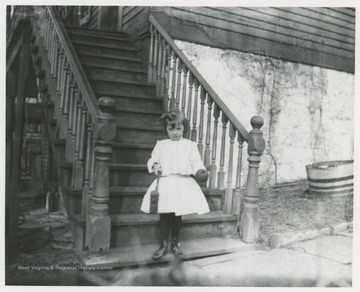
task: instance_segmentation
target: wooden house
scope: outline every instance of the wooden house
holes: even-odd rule
[[[264,146],[261,129],[263,122],[258,116],[251,120],[252,129],[243,124],[176,44],[175,39],[205,46],[255,54],[354,74],[355,12],[352,8],[263,8],[239,7],[181,7],[31,6],[9,7],[7,34],[6,96],[7,118],[7,235],[9,239],[16,238],[20,171],[21,139],[23,131],[25,98],[36,97],[42,110],[42,116],[38,123],[43,125],[43,145],[49,145],[43,154],[44,171],[52,174],[45,177],[44,185],[53,181],[59,184],[68,215],[77,250],[85,264],[109,263],[120,266],[146,261],[148,252],[149,260],[157,242],[157,215],[142,214],[139,209],[144,192],[155,177],[147,173],[145,165],[157,140],[165,138],[164,128],[159,122],[159,117],[164,110],[175,108],[185,112],[192,126],[186,138],[198,142],[198,148],[210,175],[207,185],[202,186],[212,212],[201,216],[191,215],[184,217],[182,235],[184,247],[189,246],[188,258],[235,251],[240,241],[226,238],[235,230],[239,232],[243,242],[252,243],[259,237],[257,171]],[[242,152],[244,144],[249,154],[249,174],[245,193],[241,189],[245,180],[241,170],[248,167]],[[283,54],[284,48],[292,49],[297,47],[300,53]],[[197,242],[203,242],[199,249],[191,248]]]

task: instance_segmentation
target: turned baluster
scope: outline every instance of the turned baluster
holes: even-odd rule
[[[255,242],[259,237],[259,231],[260,225],[258,212],[259,208],[258,204],[259,196],[259,192],[257,184],[258,182],[258,170],[261,159],[261,156],[265,148],[265,142],[262,131],[259,129],[264,125],[264,121],[260,116],[256,116],[251,119],[251,124],[254,129],[249,132],[248,139],[249,169],[244,198],[244,206],[241,218],[240,234],[244,242],[249,243]]]
[[[48,57],[49,67],[49,76],[51,80],[53,77],[54,62],[53,62],[55,54],[55,48],[54,27],[53,23],[51,23],[50,30],[50,44]]]
[[[163,42],[161,38],[161,36],[159,36],[158,45],[158,53],[157,64],[156,81],[156,92],[157,96],[161,96],[161,78],[162,60],[162,56],[163,50],[162,45],[163,47]]]
[[[67,100],[68,100],[68,104],[65,103],[64,111],[65,119],[67,122],[66,149],[66,157],[67,157],[66,161],[73,161],[73,155],[72,134],[72,121],[74,116],[73,115],[73,110],[75,97],[74,90],[74,79],[73,74],[71,74],[70,79],[69,88],[69,92]]]
[[[82,107],[82,100],[81,93],[79,92],[76,99],[76,115],[75,126],[74,124],[72,135],[74,136],[75,140],[74,154],[73,167],[73,177],[74,187],[75,189],[79,189],[82,187],[78,185],[79,178],[78,180],[79,175],[78,170],[79,172],[79,166],[78,168],[79,160],[79,155],[80,141],[83,130],[83,128],[81,128],[81,124],[82,114],[81,115]]]
[[[226,134],[228,119],[224,112],[222,112],[222,137],[221,142],[220,161],[220,168],[218,173],[218,177],[217,188],[220,189],[224,189],[225,187],[225,180],[224,182],[225,176],[224,168],[225,160],[225,150],[226,138]]]
[[[153,68],[152,69],[153,63],[153,53],[154,39],[153,26],[154,25],[150,24],[150,48],[149,53],[148,70],[148,82],[151,83],[153,78],[152,76]]]
[[[176,102],[175,106],[178,111],[180,106],[180,101],[181,83],[181,78],[182,74],[183,66],[181,59],[179,57],[178,62],[178,70],[176,86]]]
[[[158,34],[157,30],[154,30],[154,47],[153,58],[152,75],[152,81],[150,82],[154,83],[156,82],[157,74],[157,69],[158,51]]]
[[[71,139],[73,147],[72,152],[73,156],[75,153],[76,135],[80,133],[76,131],[77,129],[77,124],[79,116],[78,110],[78,106],[79,96],[80,95],[78,86],[76,82],[74,82],[74,95],[72,108],[71,133]]]
[[[165,75],[166,82],[165,87],[164,102],[163,107],[164,111],[168,111],[169,110],[170,102],[170,91],[169,86],[170,88],[171,70],[171,66],[172,52],[169,45],[167,45],[167,63]]]
[[[191,116],[192,100],[193,87],[194,81],[193,75],[191,74],[191,70],[189,73],[189,82],[188,80],[189,86],[188,101],[186,118],[190,121],[191,120]]]
[[[92,153],[94,152],[93,145],[92,141],[93,141],[92,133],[93,133],[92,127],[92,123],[91,118],[87,114],[86,121],[86,152],[85,159],[84,180],[82,198],[82,216],[86,217],[88,216],[88,212],[90,193],[90,179],[92,163],[91,164]],[[86,113],[86,109],[85,107],[85,111]]]
[[[67,59],[64,55],[64,59],[61,77],[61,87],[60,85],[61,91],[61,98],[60,102],[59,113],[60,117],[62,117],[64,112],[65,100],[66,96],[67,88],[69,73],[69,66],[67,60]]]
[[[46,10],[45,14],[44,27],[44,43],[43,41],[44,48],[44,52],[47,53],[48,49],[47,45],[48,45],[49,28],[49,20],[50,16],[48,11]]]
[[[201,88],[200,95],[201,104],[200,111],[199,131],[198,142],[198,149],[202,160],[204,159],[203,142],[203,135],[204,125],[205,107],[206,92],[205,90],[202,86]]]
[[[210,144],[211,126],[211,114],[213,101],[210,95],[208,93],[207,97],[208,111],[207,118],[206,137],[205,145],[204,158],[204,164],[207,169],[209,168],[210,164],[210,155],[211,153],[210,148]]]
[[[52,60],[53,65],[51,74],[52,78],[52,79],[55,83],[58,76],[57,73],[58,72],[59,60],[59,42],[58,37],[55,33],[54,40],[54,47],[53,62]]]
[[[238,159],[236,177],[236,185],[234,193],[233,204],[233,209],[232,213],[235,215],[239,215],[240,214],[241,200],[241,195],[240,191],[241,185],[242,165],[242,152],[244,140],[241,135],[240,132],[237,132],[238,138]]]
[[[182,95],[181,106],[181,110],[184,114],[185,113],[186,101],[186,90],[188,81],[187,78],[188,73],[188,69],[184,64],[183,73],[183,80]]]
[[[177,57],[175,52],[173,50],[172,53],[173,62],[172,71],[173,69],[172,76],[171,94],[170,103],[170,108],[171,110],[175,109],[176,100],[175,100],[176,82],[177,64]]]
[[[197,113],[198,99],[199,83],[196,78],[194,81],[195,85],[194,101],[193,114],[192,122],[193,126],[191,132],[191,141],[192,141],[196,142],[197,132],[197,123],[198,111]]]
[[[232,213],[233,191],[232,183],[233,171],[234,150],[234,142],[236,131],[235,133],[235,128],[232,123],[230,123],[229,128],[229,136],[230,140],[229,153],[228,167],[227,182],[227,186],[225,190],[224,207],[224,213],[228,214]]]
[[[210,169],[209,168],[210,173],[209,182],[209,187],[214,188],[216,187],[216,173],[217,167],[216,167],[217,137],[218,125],[218,121],[220,114],[220,109],[219,107],[215,102],[214,107],[213,115],[214,117],[214,123],[213,140]]]
[[[56,82],[56,94],[59,99],[60,99],[61,93],[62,87],[61,89],[63,74],[64,63],[65,59],[64,56],[64,52],[63,48],[60,43],[59,56],[59,63],[57,69],[57,74],[56,72],[57,77]]]
[[[160,96],[164,96],[165,88],[165,74],[167,62],[167,47],[165,39],[163,39],[162,46],[162,56],[161,65],[160,84],[160,88],[159,93]],[[165,98],[164,99],[165,101]]]
[[[86,125],[87,109],[83,99],[80,105],[81,120],[80,118],[80,132],[79,137],[78,162],[77,166],[78,170],[77,172],[78,176],[77,177],[77,181],[78,189],[81,189],[83,185],[85,160],[84,162],[85,156],[85,152],[86,132]]]

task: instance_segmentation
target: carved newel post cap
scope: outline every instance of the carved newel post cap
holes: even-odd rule
[[[253,117],[252,117],[250,122],[253,128],[254,129],[249,132],[248,139],[248,153],[257,152],[261,155],[263,151],[265,148],[265,140],[264,140],[262,131],[259,129],[263,126],[264,122],[263,118],[259,116],[255,116]]]
[[[264,119],[262,117],[258,116],[253,116],[250,121],[251,125],[254,129],[260,129],[264,124]]]
[[[98,101],[98,105],[101,110],[105,112],[107,112],[111,111],[115,109],[115,100],[113,98],[107,97],[100,97]]]

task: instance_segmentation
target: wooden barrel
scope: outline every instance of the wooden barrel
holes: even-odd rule
[[[353,184],[354,177],[353,160],[343,160],[341,161],[331,161],[323,162],[307,165],[306,168],[308,182],[310,194],[312,196],[326,196],[335,197],[353,195]]]

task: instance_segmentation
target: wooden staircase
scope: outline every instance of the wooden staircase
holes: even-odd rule
[[[55,92],[50,90],[46,85],[51,82],[46,66],[42,60],[45,52],[38,49],[41,45],[34,42],[34,62],[39,71],[43,91],[47,96],[46,111],[53,151],[60,175],[62,189],[65,199],[77,250],[83,262],[87,264],[109,264],[117,266],[139,264],[139,249],[148,251],[143,260],[151,262],[151,256],[158,243],[158,215],[143,214],[139,209],[147,188],[156,177],[147,172],[146,163],[157,140],[166,138],[165,129],[158,119],[163,112],[163,98],[156,95],[155,83],[149,83],[142,59],[137,56],[137,51],[131,47],[129,38],[124,32],[111,32],[91,30],[77,27],[67,27],[66,30],[91,87],[97,99],[109,96],[114,102],[112,116],[116,125],[116,136],[110,143],[112,150],[109,166],[109,180],[110,184],[108,210],[111,221],[110,251],[102,251],[101,260],[93,260],[100,255],[86,250],[86,213],[84,213],[83,188],[75,188],[71,185],[73,174],[73,163],[66,158],[67,140],[61,133],[55,110],[59,107]],[[181,240],[187,248],[187,258],[237,251],[244,248],[244,243],[238,240],[226,239],[233,233],[239,216],[223,213],[224,191],[214,188],[203,188],[204,193],[212,211],[201,216],[193,215],[183,216],[183,225],[181,233]],[[104,260],[104,253],[114,255]],[[201,245],[196,244],[196,238],[202,241]],[[121,254],[122,258],[117,258],[115,254]]]
[[[136,51],[129,46],[129,41],[124,33],[112,33],[94,32],[90,34],[85,30],[69,27],[68,32],[95,94],[99,98],[103,96],[112,97],[115,101],[115,110],[117,134],[112,144],[113,152],[110,165],[110,191],[109,212],[111,220],[111,236],[110,247],[126,247],[138,245],[144,247],[152,244],[154,250],[158,242],[158,215],[143,214],[140,210],[141,202],[147,188],[155,178],[155,175],[147,172],[146,163],[157,140],[166,138],[163,126],[158,119],[163,112],[163,100],[155,95],[155,84],[147,82],[147,71],[143,70],[142,60],[135,57]],[[222,199],[225,191],[214,189],[204,188],[204,192],[211,209],[210,213],[201,216],[193,215],[184,216],[181,237],[182,241],[193,240],[197,238],[224,237],[233,233],[237,220],[237,216],[222,213]],[[85,218],[79,215],[74,215],[74,222],[80,229],[85,229]],[[80,199],[81,192],[77,194],[73,192],[73,195]],[[147,255],[151,258],[151,254]]]
[[[157,141],[167,137],[164,127],[159,120],[160,115],[169,109],[176,108],[184,112],[189,120],[191,128],[185,137],[197,143],[200,155],[209,173],[209,182],[202,188],[211,211],[200,216],[193,214],[184,216],[180,238],[186,259],[251,249],[258,236],[259,231],[257,178],[257,170],[265,143],[260,129],[263,124],[261,117],[253,117],[250,122],[254,129],[249,133],[157,22],[153,16],[149,17],[149,34],[140,49],[131,45],[129,36],[124,32],[114,32],[64,25],[56,8],[51,6],[36,6],[36,13],[39,17],[32,19],[32,34],[30,43],[33,64],[55,167],[67,211],[76,249],[83,264],[122,266],[153,262],[152,255],[158,244],[158,214],[142,214],[140,207],[144,194],[156,176],[147,172],[146,164]],[[241,199],[242,148],[251,133],[251,141],[248,145],[249,159],[249,174],[242,215],[240,211]],[[169,253],[163,260],[167,261],[173,258]],[[219,121],[222,129],[218,132]]]

